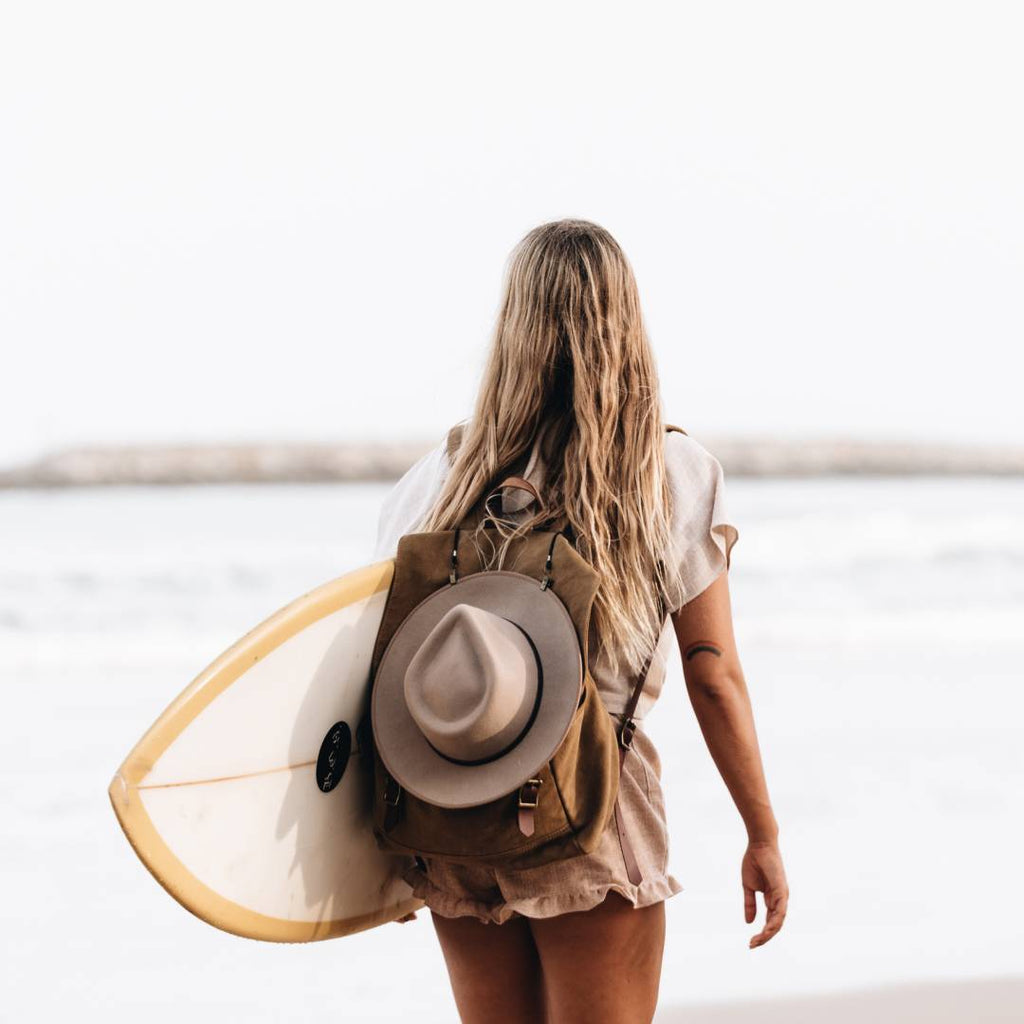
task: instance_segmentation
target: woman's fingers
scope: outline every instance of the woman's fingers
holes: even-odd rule
[[[761,931],[750,939],[749,946],[755,948],[770,940],[781,928],[785,919],[788,902],[789,890],[782,861],[776,843],[750,844],[744,856],[741,868],[741,878],[744,890],[745,916],[747,923],[753,923],[756,909],[755,892],[762,892],[766,911],[765,925]]]
[[[756,904],[755,891],[744,885],[744,914],[746,923],[749,924],[755,920],[756,912]]]
[[[765,925],[761,932],[751,938],[750,943],[750,948],[755,948],[769,941],[781,928],[785,919],[788,902],[788,896],[773,891],[765,894],[765,901],[767,912]]]

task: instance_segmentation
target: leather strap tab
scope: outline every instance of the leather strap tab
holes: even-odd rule
[[[520,807],[518,811],[518,825],[520,830],[523,835],[528,837],[533,835],[535,829],[534,808],[526,808]]]
[[[535,829],[535,811],[539,797],[539,790],[542,780],[531,778],[520,787],[518,801],[518,825],[522,834],[526,836],[533,836]]]
[[[628,877],[632,884],[639,885],[643,879],[643,875],[641,871],[635,854],[626,831],[620,806],[620,798],[616,797],[614,815],[619,842]],[[627,750],[620,747],[620,773],[622,768],[622,764]]]

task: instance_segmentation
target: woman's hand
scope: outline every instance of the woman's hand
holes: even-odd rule
[[[417,915],[415,911],[412,911],[396,919],[395,918],[393,923],[404,923],[416,919]]]
[[[765,925],[761,932],[751,938],[749,948],[756,948],[771,939],[782,927],[787,911],[789,891],[781,856],[777,843],[771,842],[750,842],[742,862],[741,875],[744,893],[744,905],[745,919],[748,924],[753,923],[756,915],[755,892],[762,891],[767,913]]]

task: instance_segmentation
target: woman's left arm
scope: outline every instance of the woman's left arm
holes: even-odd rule
[[[671,615],[679,645],[688,693],[708,748],[748,831],[748,846],[741,865],[745,920],[752,924],[756,914],[755,891],[762,891],[767,913],[765,927],[749,941],[751,948],[764,944],[780,930],[786,915],[789,891],[778,843],[778,826],[771,805],[761,759],[750,700],[735,644],[727,572],[723,572],[702,592]]]

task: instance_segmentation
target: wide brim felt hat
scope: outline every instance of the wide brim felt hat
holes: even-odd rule
[[[491,801],[513,792],[547,763],[566,736],[579,702],[583,684],[583,667],[580,645],[574,624],[563,602],[537,578],[503,569],[467,575],[429,595],[413,609],[393,634],[380,660],[372,688],[371,715],[374,740],[380,757],[392,777],[409,793],[432,804],[451,808],[468,807]],[[463,764],[444,755],[429,742],[407,705],[405,683],[407,668],[442,619],[459,604],[482,609],[516,624],[528,638],[536,656],[538,689],[535,710],[522,736],[507,751],[483,763]]]

